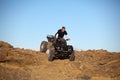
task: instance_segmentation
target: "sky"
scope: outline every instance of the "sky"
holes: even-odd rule
[[[75,50],[79,50],[98,49],[103,49],[114,52],[120,52],[120,4],[120,0],[0,0],[0,41],[4,41],[9,43],[13,45],[16,47],[22,48],[39,50],[40,45],[41,41],[46,40],[46,36],[49,35],[53,35],[63,26],[65,26],[67,31],[71,38],[71,40],[67,42],[69,43],[67,44],[73,45]]]

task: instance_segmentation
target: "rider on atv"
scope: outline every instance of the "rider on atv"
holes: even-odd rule
[[[66,35],[67,40],[70,40],[70,38],[67,33],[67,31],[66,31],[64,26],[63,25],[61,30],[60,28],[57,33],[55,35],[56,39],[63,39],[64,35]]]
[[[48,42],[46,41],[42,41],[40,47],[40,51],[45,52],[48,50],[49,50],[49,56],[48,60],[51,61],[52,61],[56,58],[60,58],[61,59],[65,58],[69,58],[70,61],[74,61],[75,59],[74,50],[72,45],[67,45],[67,41],[71,39],[70,38],[67,34],[67,30],[66,32],[64,25],[61,30],[60,28],[57,33],[56,32],[55,36],[51,35],[48,35],[47,38]],[[64,37],[65,34],[67,39],[62,38]]]
[[[62,26],[62,28],[58,30],[56,34],[55,35],[55,41],[53,43],[57,45],[55,46],[60,46],[61,43],[59,43],[59,41],[62,42],[65,42],[66,44],[65,38],[64,40],[63,38],[65,34],[67,39],[66,40],[70,40],[70,37],[68,35],[66,29],[65,31],[65,26]],[[47,46],[49,50],[54,51],[55,49],[52,43],[50,42],[48,42],[48,46]]]

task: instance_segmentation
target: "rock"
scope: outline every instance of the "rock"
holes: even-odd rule
[[[91,76],[87,74],[82,74],[80,75],[79,75],[75,78],[78,80],[91,80]]]

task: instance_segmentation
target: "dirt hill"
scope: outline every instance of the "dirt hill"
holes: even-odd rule
[[[1,41],[0,42],[0,80],[120,80],[120,53],[113,52],[109,52],[105,50],[95,50],[79,51],[75,51],[75,55],[76,57],[75,61],[71,62],[67,59],[61,60],[58,59],[51,62],[48,61],[48,54],[42,53],[38,51],[35,51],[27,49],[14,48],[13,46],[8,43]]]

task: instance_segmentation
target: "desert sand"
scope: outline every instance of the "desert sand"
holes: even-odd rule
[[[70,61],[67,59],[62,59],[64,60],[57,59],[53,61],[52,62],[48,61],[48,58],[49,54],[42,53],[39,51],[34,51],[29,49],[19,48],[13,48],[15,47],[10,44],[2,41],[0,41],[0,80],[120,80],[120,52],[109,52],[106,50],[89,50],[83,51],[85,50],[79,51],[75,51],[75,55],[76,57],[75,61]]]

